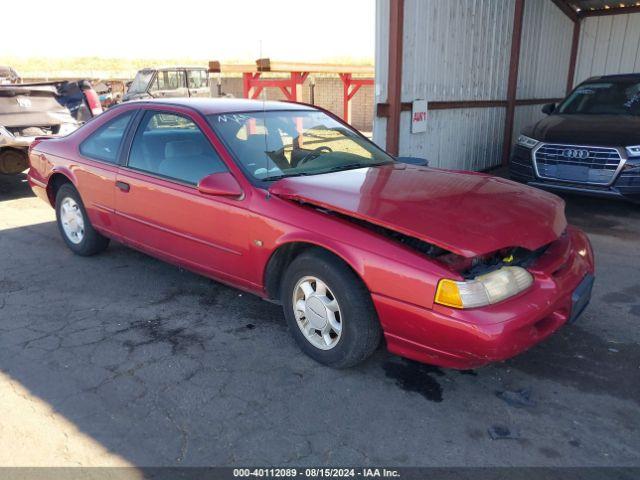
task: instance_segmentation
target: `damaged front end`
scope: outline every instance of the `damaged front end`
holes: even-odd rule
[[[370,222],[324,208],[306,205],[316,210],[352,223],[398,243],[429,258],[452,272],[452,279],[441,279],[436,289],[435,303],[445,306],[461,309],[474,308],[495,304],[514,296],[528,289],[535,281],[527,269],[537,261],[547,250],[551,244],[546,244],[534,250],[529,250],[520,246],[503,248],[489,254],[467,257],[449,251],[425,241]]]

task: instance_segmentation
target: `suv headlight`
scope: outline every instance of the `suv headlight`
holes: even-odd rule
[[[513,296],[525,290],[533,284],[533,276],[522,267],[512,266],[507,266],[467,281],[458,281],[447,279],[439,280],[434,302],[442,305],[461,309],[479,307],[494,304]]]
[[[640,156],[640,145],[637,145],[633,146],[627,146],[626,149],[627,154],[631,157],[636,157]]]
[[[533,148],[537,145],[538,145],[539,141],[524,135],[519,135],[517,142],[518,145],[528,148]]]

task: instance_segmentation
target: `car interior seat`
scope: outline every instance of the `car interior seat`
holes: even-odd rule
[[[206,151],[203,147],[202,143],[195,140],[179,140],[166,142],[164,159],[160,163],[158,170],[160,174],[168,177],[180,179],[196,185],[201,179],[210,174],[225,171],[224,167],[219,160],[215,158],[213,152]]]

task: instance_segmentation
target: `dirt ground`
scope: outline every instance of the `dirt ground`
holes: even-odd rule
[[[58,235],[52,209],[32,196],[23,176],[0,179],[0,465],[199,465],[340,465],[449,466],[527,465],[534,466],[640,466],[640,207],[618,202],[566,196],[569,221],[588,231],[597,256],[597,278],[591,305],[577,324],[566,327],[544,343],[510,361],[467,372],[446,370],[402,360],[380,349],[373,358],[357,368],[338,372],[318,365],[301,353],[287,332],[279,307],[164,263],[114,243],[101,255],[83,259],[70,253]]]

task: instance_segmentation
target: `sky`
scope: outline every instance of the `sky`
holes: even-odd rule
[[[62,3],[49,0],[31,0],[29,6],[28,21],[4,22],[0,33],[0,56],[17,57],[67,57],[192,58],[252,61],[260,57],[269,57],[281,60],[314,61],[337,58],[374,59],[374,22],[375,0],[176,0],[172,1],[114,0],[103,2],[68,0]]]

